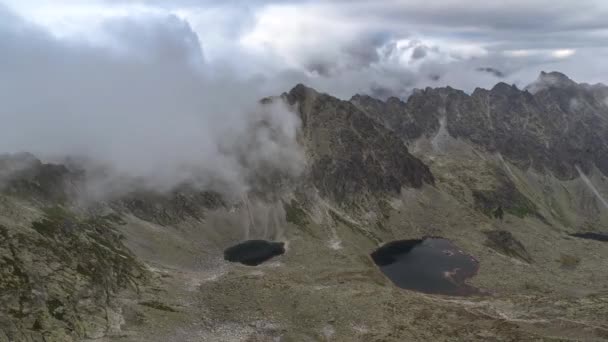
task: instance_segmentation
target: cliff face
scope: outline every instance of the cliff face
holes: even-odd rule
[[[308,155],[309,172],[308,177],[324,198],[328,197],[338,203],[352,201],[362,196],[388,194],[397,195],[403,187],[420,188],[424,183],[433,184],[434,178],[427,166],[417,158],[410,154],[399,136],[382,125],[375,122],[351,102],[343,101],[329,95],[320,93],[299,84],[284,96],[288,103],[296,106],[302,120],[302,140]]]
[[[532,168],[540,172],[548,171],[561,179],[572,179],[578,177],[577,166],[587,173],[594,165],[608,175],[608,162],[606,156],[608,152],[608,86],[577,84],[561,73],[544,73],[524,91],[501,82],[489,90],[478,88],[470,95],[450,87],[417,91],[405,102],[392,98],[384,102],[365,96],[355,96],[350,100],[376,121],[386,125],[406,140],[412,141],[423,136],[433,136],[438,130],[441,120],[445,120],[447,130],[452,137],[465,139],[491,152],[499,152],[510,161],[523,168]]]

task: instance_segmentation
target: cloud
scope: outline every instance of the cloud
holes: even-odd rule
[[[76,39],[58,39],[40,27],[28,23],[6,10],[0,10],[0,73],[4,76],[0,88],[0,121],[0,144],[5,152],[27,151],[50,160],[67,156],[85,156],[96,164],[111,169],[112,174],[128,178],[138,178],[149,187],[165,191],[182,182],[194,182],[203,188],[235,194],[255,186],[258,176],[276,171],[286,175],[295,175],[301,170],[303,161],[295,140],[299,121],[297,116],[282,105],[261,106],[257,100],[266,95],[263,82],[242,79],[228,72],[210,71],[197,35],[185,21],[173,15],[147,15],[112,18],[103,21],[100,30],[104,37],[102,45]]]
[[[276,63],[277,68],[300,70],[302,75],[301,81],[341,95],[352,91],[378,93],[370,89],[387,88],[396,82],[400,85],[391,92],[406,95],[415,87],[450,85],[470,92],[477,86],[492,87],[500,73],[506,82],[524,85],[534,80],[540,70],[554,70],[564,66],[576,80],[595,82],[608,77],[608,73],[591,77],[586,67],[578,63],[582,55],[605,54],[608,28],[603,15],[608,13],[608,6],[599,1],[584,1],[579,4],[559,1],[514,1],[507,4],[474,0],[463,1],[434,1],[410,0],[406,2],[389,0],[377,2],[357,1],[313,1],[266,4],[257,8],[253,25],[240,39],[248,49],[260,51]],[[409,78],[405,83],[413,85],[408,92],[394,78],[404,76]],[[489,66],[500,72],[483,74],[478,71]],[[355,42],[360,55],[348,53]],[[598,57],[594,64],[605,64],[604,59]],[[381,37],[374,41],[366,37]]]
[[[425,57],[426,57],[428,48],[425,46],[417,46],[413,51],[411,55],[411,58],[415,60],[421,59]]]
[[[497,69],[490,67],[480,67],[475,70],[482,72],[486,72],[491,74],[498,78],[504,78],[505,76],[505,74],[501,71]]]
[[[142,15],[173,15],[187,22],[196,34],[204,49],[208,72],[220,74],[228,70],[239,77],[264,79],[280,92],[279,86],[291,87],[288,81],[303,82],[344,97],[350,91],[369,92],[371,88],[397,86],[392,92],[408,94],[401,86],[405,83],[417,87],[448,85],[470,91],[477,86],[491,87],[496,77],[477,71],[489,66],[503,73],[505,82],[523,84],[532,81],[541,70],[565,69],[572,78],[591,83],[607,79],[606,59],[608,44],[607,3],[599,0],[568,1],[564,0],[516,0],[507,2],[491,2],[479,0],[387,0],[370,2],[361,0],[232,1],[228,2],[181,0],[170,1],[146,0],[135,1],[117,0],[58,0],[51,3],[40,0],[7,0],[10,5],[35,22],[39,22],[56,35],[85,35],[88,40],[100,39],[98,35],[91,32],[101,19]],[[587,65],[598,65],[593,73]],[[406,82],[394,79],[406,75]]]
[[[559,49],[552,52],[552,56],[556,57],[557,58],[566,58],[571,56],[575,54],[577,50],[573,49]]]

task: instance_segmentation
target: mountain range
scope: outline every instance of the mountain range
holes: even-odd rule
[[[524,89],[500,82],[491,89],[476,89],[470,94],[450,87],[415,90],[407,100],[391,97],[383,101],[363,94],[344,100],[299,84],[286,93],[261,100],[263,104],[282,101],[302,120],[297,139],[306,159],[304,171],[297,178],[271,173],[236,202],[219,193],[184,184],[168,192],[135,188],[116,197],[82,201],[90,171],[73,163],[49,164],[28,153],[0,156],[0,341],[452,341],[608,341],[608,245],[600,239],[583,239],[571,234],[593,233],[604,237],[608,232],[608,86],[580,84],[557,72],[541,73],[536,81]],[[369,257],[378,247],[395,240],[444,237],[479,261],[479,272],[468,281],[484,294],[459,297],[427,294],[395,287]],[[284,242],[284,253],[256,267],[223,261],[223,250],[251,238]]]

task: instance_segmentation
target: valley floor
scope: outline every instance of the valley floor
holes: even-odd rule
[[[123,329],[107,340],[114,341],[486,341],[608,341],[608,267],[608,246],[603,242],[573,238],[551,228],[535,218],[520,219],[509,215],[503,222],[491,222],[459,205],[450,197],[432,187],[421,190],[408,190],[402,195],[400,209],[394,211],[385,229],[374,233],[382,241],[431,235],[438,235],[448,238],[481,261],[481,270],[471,283],[492,293],[486,296],[456,297],[427,295],[396,288],[374,265],[368,254],[377,246],[357,230],[365,227],[339,223],[332,226],[311,223],[304,228],[288,223],[284,236],[288,243],[287,253],[257,267],[250,267],[222,261],[222,242],[214,247],[182,231],[188,238],[174,245],[163,238],[150,250],[163,250],[160,254],[145,254],[135,243],[129,247],[147,259],[154,276],[151,286],[144,291],[147,295],[125,299]],[[497,252],[484,244],[484,231],[493,228],[507,228],[524,241],[533,260],[530,264]],[[561,264],[560,257],[563,253],[576,255],[580,263],[571,269]],[[185,265],[174,259],[181,254],[196,256],[197,263]],[[156,228],[148,226],[141,230]]]

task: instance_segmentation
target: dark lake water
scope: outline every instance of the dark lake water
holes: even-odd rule
[[[588,232],[586,233],[580,233],[570,234],[570,236],[571,236],[579,238],[595,240],[604,242],[608,242],[608,233],[598,233]]]
[[[480,290],[465,283],[466,280],[476,275],[479,268],[479,262],[474,258],[461,250],[449,240],[440,238],[425,238],[420,240],[402,240],[390,242],[379,248],[371,254],[372,258],[386,276],[400,288],[431,294],[439,294],[457,296],[463,296],[481,294]]]
[[[284,242],[275,242],[263,240],[248,240],[228,248],[224,252],[224,259],[231,262],[237,262],[249,266],[256,266],[275,257],[285,253]]]

